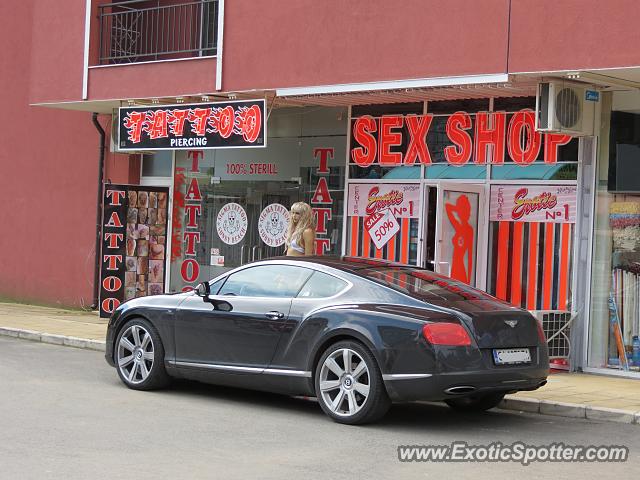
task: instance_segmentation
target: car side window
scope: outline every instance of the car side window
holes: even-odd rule
[[[344,281],[331,275],[316,271],[306,283],[300,291],[297,298],[324,298],[334,296],[345,288],[348,284]]]
[[[262,265],[244,269],[229,276],[218,294],[236,296],[290,298],[295,297],[302,286],[313,272],[311,269],[287,265]]]
[[[223,278],[221,279],[216,281],[210,285],[210,294],[213,295],[217,295],[218,292],[220,288],[223,284],[226,279],[227,278]]]

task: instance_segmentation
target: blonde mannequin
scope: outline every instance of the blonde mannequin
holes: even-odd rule
[[[295,256],[314,255],[315,245],[315,224],[311,207],[306,202],[296,202],[291,207],[291,217],[288,228],[286,244],[287,248],[286,255],[291,256]]]

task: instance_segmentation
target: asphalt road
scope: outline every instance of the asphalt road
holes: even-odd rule
[[[127,389],[98,352],[0,337],[0,479],[108,479],[325,478],[480,478],[631,479],[640,476],[640,430],[639,426],[516,413],[498,410],[476,415],[456,413],[444,406],[423,404],[395,405],[382,422],[366,427],[348,427],[331,422],[314,402],[275,395],[183,382],[161,392],[139,392]],[[537,463],[527,466],[515,462],[399,463],[397,445],[444,445],[463,440],[474,445],[501,442],[506,445],[519,441],[536,446],[560,441],[567,445],[627,445],[631,451],[627,463]]]

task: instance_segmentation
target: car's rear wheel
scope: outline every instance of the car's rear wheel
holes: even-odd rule
[[[373,422],[384,416],[390,405],[390,401],[384,386],[380,370],[375,359],[369,350],[360,343],[353,341],[341,341],[330,346],[321,357],[316,367],[315,376],[315,385],[316,395],[323,411],[336,422],[348,424],[361,424]]]
[[[127,322],[120,331],[115,346],[115,358],[116,368],[121,379],[129,388],[140,390],[151,390],[165,386],[170,382],[164,366],[164,349],[159,335],[153,326],[147,321],[141,318],[136,318]]]
[[[485,411],[495,407],[503,400],[505,393],[503,392],[498,392],[496,393],[492,393],[480,394],[467,397],[445,400],[445,403],[455,410],[464,411],[474,411],[476,412]]]

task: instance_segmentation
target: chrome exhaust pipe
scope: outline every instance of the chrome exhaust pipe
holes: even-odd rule
[[[444,390],[444,393],[451,395],[459,395],[471,393],[476,390],[476,388],[472,386],[454,386],[456,387],[451,387]]]
[[[544,380],[539,383],[539,387],[541,387],[547,384],[547,380]]]

